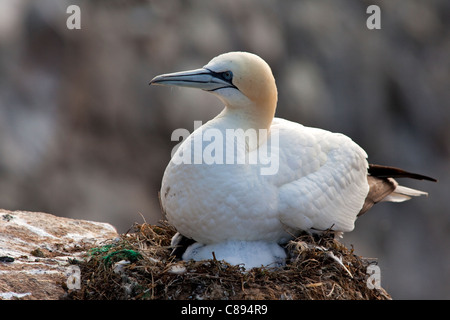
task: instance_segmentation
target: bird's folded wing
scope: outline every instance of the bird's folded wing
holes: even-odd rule
[[[355,220],[364,203],[369,187],[367,181],[367,155],[361,148],[348,137],[323,130],[303,127],[297,130],[307,130],[307,132],[297,132],[302,135],[310,135],[307,140],[315,145],[315,154],[310,156],[303,149],[307,149],[305,145],[298,143],[289,148],[291,160],[298,152],[298,167],[294,170],[296,174],[291,175],[295,178],[279,187],[279,206],[280,220],[290,228],[306,230],[323,230],[330,229],[347,232],[353,230]],[[310,159],[324,159],[313,167],[309,166]],[[294,130],[290,135],[296,135]]]

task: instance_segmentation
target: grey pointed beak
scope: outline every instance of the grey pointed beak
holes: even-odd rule
[[[230,87],[235,89],[235,87],[231,82],[226,80],[222,78],[221,74],[210,70],[205,68],[201,68],[199,69],[165,74],[157,76],[151,80],[150,85],[176,86],[183,87],[196,88],[208,91],[214,91],[218,89]]]

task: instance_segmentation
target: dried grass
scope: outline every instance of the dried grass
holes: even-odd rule
[[[349,249],[328,234],[318,237],[306,234],[301,236],[287,245],[290,260],[283,269],[254,268],[245,272],[240,266],[232,266],[222,261],[213,260],[201,261],[177,261],[170,254],[170,241],[176,230],[166,223],[162,221],[160,226],[145,224],[136,224],[131,231],[117,239],[112,240],[101,247],[92,249],[86,253],[85,261],[72,261],[80,267],[82,277],[80,290],[67,290],[66,299],[125,299],[129,300],[142,299],[166,299],[170,300],[209,299],[268,299],[272,300],[291,299],[391,299],[384,289],[370,289],[367,284],[368,275],[366,271],[371,261],[357,256]]]

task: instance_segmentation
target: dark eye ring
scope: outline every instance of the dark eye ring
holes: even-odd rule
[[[231,81],[233,77],[233,73],[230,71],[226,71],[222,73],[222,76],[224,80]]]

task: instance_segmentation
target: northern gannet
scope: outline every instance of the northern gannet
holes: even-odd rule
[[[366,152],[346,135],[309,127],[283,119],[274,117],[277,104],[277,89],[271,69],[265,61],[255,54],[244,52],[229,52],[215,57],[201,69],[158,75],[149,84],[196,88],[212,93],[224,103],[225,107],[220,114],[193,132],[179,147],[165,170],[160,191],[161,204],[168,220],[178,231],[172,240],[172,245],[176,246],[184,242],[187,248],[182,255],[183,260],[202,260],[215,258],[234,264],[241,264],[247,269],[253,267],[283,265],[286,255],[281,246],[297,235],[300,231],[319,232],[330,230],[341,233],[352,231],[356,219],[379,201],[401,202],[427,193],[398,185],[394,178],[405,177],[436,181],[432,178],[407,172],[397,168],[368,164]]]

